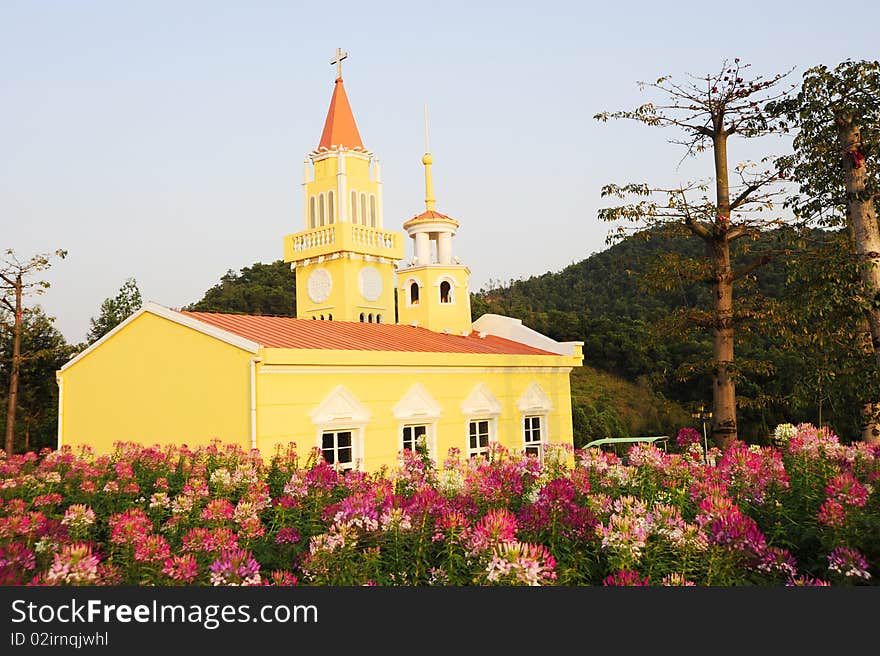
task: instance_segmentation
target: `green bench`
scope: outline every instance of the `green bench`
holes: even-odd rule
[[[644,436],[634,437],[612,438],[604,438],[591,441],[582,448],[599,447],[603,445],[612,445],[638,443],[643,442],[652,444],[662,442],[664,449],[666,448],[666,441],[670,438],[665,435],[658,436]]]

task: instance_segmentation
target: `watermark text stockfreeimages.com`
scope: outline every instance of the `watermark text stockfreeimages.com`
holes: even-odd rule
[[[313,604],[267,604],[256,606],[245,604],[160,603],[156,600],[142,604],[106,603],[99,599],[78,600],[72,597],[69,601],[40,603],[18,599],[11,601],[12,623],[47,624],[84,624],[103,623],[107,624],[152,623],[190,624],[199,625],[208,630],[214,630],[225,624],[248,623],[318,623],[318,607]]]

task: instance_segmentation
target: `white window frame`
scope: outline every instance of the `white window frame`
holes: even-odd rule
[[[457,287],[457,283],[455,279],[450,276],[442,276],[436,281],[437,295],[437,302],[441,305],[451,305],[455,304],[457,295],[456,291]],[[443,282],[447,282],[450,288],[449,295],[449,300],[443,303],[442,298],[441,287]]]
[[[523,453],[527,455],[530,448],[536,449],[539,461],[543,463],[543,445],[546,441],[546,431],[547,419],[546,415],[529,413],[523,414],[521,420],[523,443]],[[534,422],[537,421],[537,427],[539,439],[535,442],[528,439],[530,432],[535,430]]]
[[[416,307],[422,305],[423,290],[423,286],[417,278],[410,276],[412,277],[407,278],[403,286],[403,289],[406,307]],[[419,290],[419,299],[417,303],[412,303],[411,294],[411,288],[412,284],[416,284]]]
[[[523,453],[526,453],[526,447],[536,445],[526,443],[526,431],[525,422],[527,418],[537,418],[539,421],[540,441],[537,445],[539,458],[543,463],[543,444],[549,443],[549,427],[548,416],[552,409],[552,401],[537,382],[532,382],[517,402],[517,406],[520,412],[520,423],[523,448]]]
[[[467,423],[466,452],[468,458],[473,458],[479,456],[485,456],[488,460],[488,453],[491,448],[491,444],[497,442],[497,419],[490,417],[475,417],[469,419]],[[486,434],[487,442],[485,446],[481,446],[479,442],[480,432],[479,433],[480,424],[486,422]],[[477,444],[473,448],[471,445],[471,427],[475,425],[477,428]]]
[[[342,385],[338,385],[326,396],[322,402],[309,413],[311,419],[316,430],[315,444],[323,452],[323,437],[324,433],[350,431],[352,435],[352,457],[354,462],[351,468],[362,471],[364,464],[364,438],[365,428],[371,417],[370,411],[358,401],[356,397]]]
[[[423,428],[425,437],[426,447],[430,456],[431,448],[430,441],[431,443],[432,424],[424,422],[415,421],[406,423],[401,426],[399,435],[400,439],[399,450],[402,451],[409,448],[410,451],[415,452],[415,443],[418,438],[414,436],[410,438],[413,443],[412,447],[407,447],[405,433],[409,428],[412,433],[416,429]]]
[[[328,450],[324,445],[324,437],[328,435],[334,435],[334,443],[331,450],[334,454],[332,465],[339,470],[360,470],[362,463],[362,457],[359,457],[359,429],[355,428],[339,428],[335,427],[321,432],[321,442],[320,447],[325,460],[327,459],[324,453]],[[338,455],[339,448],[338,443],[338,436],[345,433],[349,433],[350,444],[347,448],[351,451],[351,460],[346,463],[346,465],[341,465]]]
[[[442,412],[442,407],[420,383],[414,383],[392,409],[392,413],[398,424],[398,441],[399,451],[403,451],[403,431],[406,426],[413,426],[422,425],[426,426],[426,440],[428,456],[437,463],[436,438],[437,424]]]
[[[482,382],[476,385],[468,396],[461,404],[461,410],[466,419],[464,429],[464,452],[471,458],[472,452],[470,445],[470,427],[472,422],[488,421],[488,445],[498,441],[498,419],[502,410],[501,404],[488,387]]]

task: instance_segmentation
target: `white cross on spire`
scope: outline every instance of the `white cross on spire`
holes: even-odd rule
[[[342,61],[348,57],[348,53],[341,50],[341,48],[337,48],[336,52],[336,56],[330,63],[337,66],[337,78],[340,79],[342,78]]]

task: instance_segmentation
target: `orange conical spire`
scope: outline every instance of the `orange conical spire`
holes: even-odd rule
[[[338,77],[335,82],[335,86],[327,116],[318,147],[323,147],[329,149],[334,146],[342,146],[349,149],[358,148],[364,148],[343,84],[342,78]]]

